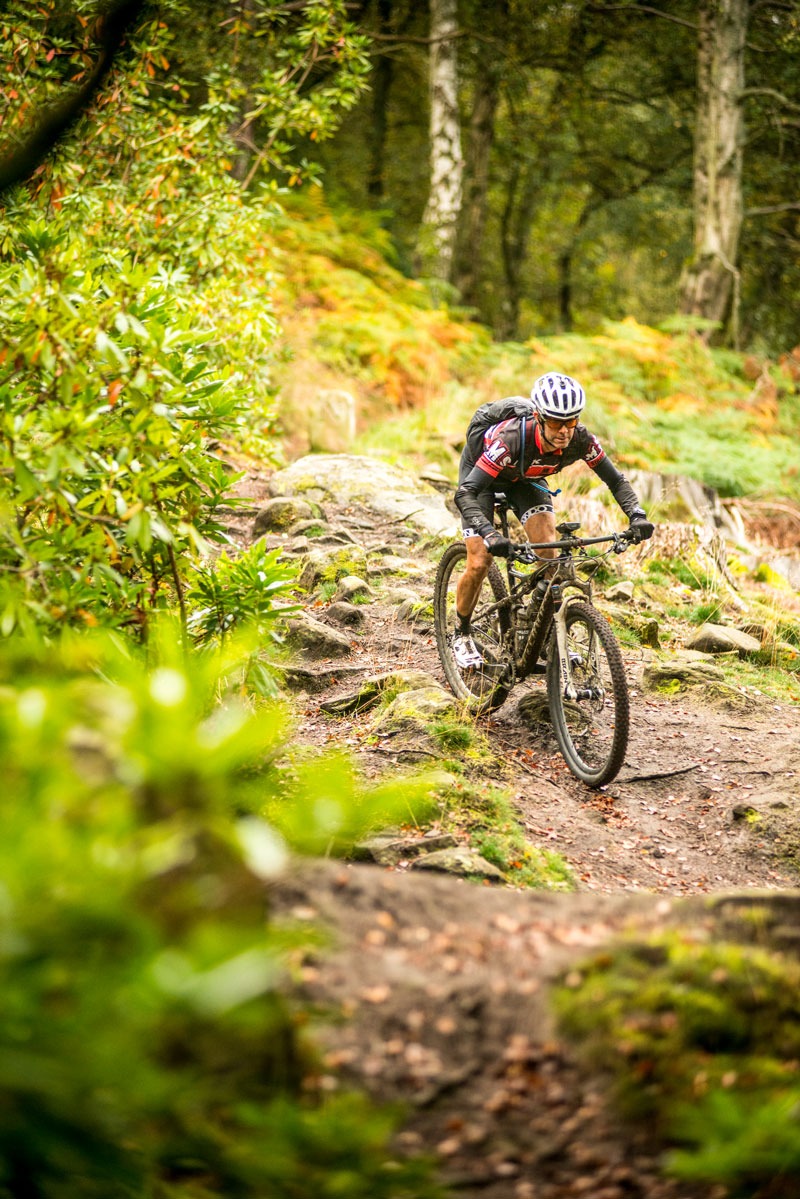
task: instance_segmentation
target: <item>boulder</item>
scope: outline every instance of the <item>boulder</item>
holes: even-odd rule
[[[607,600],[628,603],[632,601],[634,593],[634,583],[629,580],[623,580],[608,588],[604,593]]]
[[[365,579],[355,575],[348,575],[339,579],[336,593],[334,597],[334,601],[344,601],[351,603],[356,597],[367,599],[373,597],[374,592]]]
[[[722,669],[713,662],[704,660],[689,660],[676,658],[668,661],[654,662],[645,666],[642,675],[643,686],[649,690],[656,690],[673,681],[686,686],[723,682],[724,676]]]
[[[737,629],[705,622],[689,639],[686,643],[687,648],[715,654],[736,651],[740,657],[759,652],[761,648],[761,641],[750,634]]]
[[[264,503],[256,514],[252,530],[254,538],[271,531],[286,532],[302,522],[308,527],[308,522],[313,523],[311,519],[314,515],[312,507],[308,502],[301,498],[278,495]]]
[[[327,498],[342,507],[360,504],[381,517],[387,517],[399,523],[404,521],[429,533],[455,535],[457,524],[440,494],[413,474],[381,460],[358,455],[338,454],[314,454],[304,456],[273,476],[270,485],[271,494],[300,496],[314,502],[324,502]]]
[[[298,582],[300,586],[308,591],[312,591],[322,581],[335,581],[342,577],[357,575],[362,578],[367,571],[365,550],[358,545],[344,547],[328,546],[314,546],[307,551],[302,563]]]
[[[701,525],[708,532],[718,532],[736,542],[742,543],[747,541],[742,517],[735,508],[722,503],[718,492],[713,488],[691,477],[665,474],[634,469],[625,472],[645,509],[657,507],[660,522],[666,521]]]
[[[660,648],[659,633],[659,622],[651,613],[641,612],[629,607],[603,604],[600,609],[607,618],[625,628],[629,629],[634,632],[642,644],[656,649]]]
[[[334,715],[343,715],[353,712],[362,711],[376,704],[383,695],[388,694],[394,696],[403,691],[410,691],[426,688],[436,688],[438,685],[433,677],[426,672],[408,669],[385,672],[366,678],[357,691],[324,702],[320,705],[322,710]]]
[[[431,722],[453,713],[457,708],[457,702],[454,697],[439,686],[424,686],[417,689],[401,692],[379,715],[374,724],[375,730],[388,734],[411,727],[424,728]]]
[[[456,848],[458,843],[452,834],[431,831],[423,836],[405,837],[396,832],[384,832],[368,838],[354,846],[351,856],[355,861],[372,861],[380,865],[395,866],[404,861],[408,861],[433,852]]]
[[[503,885],[507,881],[501,870],[474,850],[462,846],[450,849],[444,849],[420,856],[411,863],[415,869],[438,871],[463,877],[479,878]]]
[[[297,537],[308,534],[312,532],[317,533],[322,532],[328,528],[328,522],[322,518],[315,518],[299,520],[288,529],[289,536],[293,537]]]
[[[412,559],[390,555],[371,560],[368,570],[369,577],[383,577],[391,575],[399,575],[420,574],[420,564]]]
[[[416,603],[421,603],[422,599],[416,592],[409,588],[401,587],[395,587],[388,590],[385,594],[384,598],[387,603],[393,605],[400,605],[406,601],[410,601]]]
[[[395,619],[412,624],[431,624],[433,617],[433,607],[431,602],[418,599],[407,599],[398,605],[395,611]]]
[[[365,617],[363,607],[342,600],[331,604],[327,609],[326,614],[328,618],[333,620],[338,624],[353,627],[358,627],[364,623]]]
[[[281,668],[286,689],[297,692],[301,691],[311,694],[320,693],[349,678],[363,675],[363,667],[347,665],[340,662],[335,665],[306,667],[295,664]]]
[[[305,612],[287,622],[287,641],[305,654],[308,659],[342,657],[351,653],[350,639],[342,633],[315,619]]]

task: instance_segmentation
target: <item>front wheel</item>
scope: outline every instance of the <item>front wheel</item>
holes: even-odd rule
[[[459,667],[453,654],[453,638],[456,632],[456,586],[466,563],[467,551],[463,542],[451,545],[444,552],[437,571],[434,596],[434,624],[438,651],[446,678],[455,695],[465,701],[471,712],[480,713],[498,708],[507,696],[510,688],[510,667],[503,642],[510,625],[507,588],[494,561],[482,586],[471,620],[471,634],[482,659],[482,665],[465,668]]]
[[[547,667],[547,693],[553,727],[558,744],[570,770],[577,778],[592,787],[598,787],[612,780],[622,766],[627,748],[630,716],[627,682],[620,649],[607,621],[588,603],[578,601],[569,604],[566,613],[567,645],[571,666],[571,679],[578,693],[577,700],[570,700],[564,694],[558,645],[554,629],[551,639]]]

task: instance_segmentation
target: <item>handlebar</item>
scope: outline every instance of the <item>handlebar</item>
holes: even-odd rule
[[[624,552],[634,541],[634,533],[629,529],[622,532],[588,538],[569,536],[556,541],[541,543],[533,543],[513,544],[508,557],[512,560],[529,563],[538,562],[551,562],[555,559],[545,558],[535,551],[542,549],[578,549],[586,546],[612,542],[611,551],[619,553]]]

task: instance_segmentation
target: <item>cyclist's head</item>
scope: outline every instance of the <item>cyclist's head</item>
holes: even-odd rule
[[[555,421],[571,421],[577,419],[585,406],[586,399],[584,391],[580,384],[571,377],[551,371],[536,380],[531,391],[531,399],[542,419]]]

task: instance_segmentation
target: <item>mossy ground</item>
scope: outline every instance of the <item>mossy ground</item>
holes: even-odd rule
[[[800,1191],[800,1140],[796,1128],[800,1103],[800,1023],[797,1018],[800,969],[798,962],[760,948],[730,943],[709,944],[702,935],[695,939],[683,932],[605,952],[569,974],[554,999],[562,1030],[579,1043],[589,1063],[610,1073],[621,1109],[632,1120],[649,1122],[674,1147],[669,1168],[681,1178],[727,1183],[730,1196],[793,1199]]]
[[[468,836],[471,846],[504,872],[509,883],[518,887],[558,891],[571,891],[575,889],[574,875],[565,860],[557,853],[532,844],[527,839],[515,809],[507,793],[496,787],[476,787],[465,780],[440,789],[437,794],[443,827]]]

